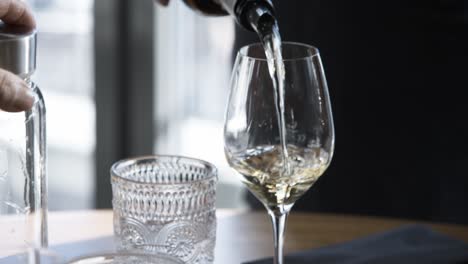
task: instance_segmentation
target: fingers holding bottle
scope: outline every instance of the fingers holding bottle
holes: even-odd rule
[[[0,18],[4,23],[14,25],[24,26],[30,28],[36,28],[36,22],[34,18],[33,14],[29,6],[24,2],[20,0],[0,0]]]
[[[28,110],[33,106],[35,100],[34,95],[26,83],[21,78],[6,70],[0,68],[0,110],[11,112],[18,112]],[[4,24],[26,27],[33,30],[36,26],[36,22],[29,6],[24,1],[18,0],[0,0],[0,19]]]
[[[35,101],[35,98],[33,93],[28,86],[25,81],[13,74],[0,68],[0,109],[4,111],[11,112],[18,112],[27,110],[31,109]]]
[[[169,4],[169,0],[153,0],[156,2],[164,6],[167,6]]]

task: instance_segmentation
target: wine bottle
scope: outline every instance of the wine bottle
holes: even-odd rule
[[[242,26],[246,29],[253,31],[258,24],[261,17],[267,15],[270,17],[274,17],[274,9],[271,0],[182,0],[191,8],[207,15],[230,15]]]

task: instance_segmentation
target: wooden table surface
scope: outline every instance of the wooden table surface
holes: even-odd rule
[[[291,252],[314,248],[344,242],[364,236],[384,231],[407,224],[422,224],[427,225],[438,231],[468,242],[468,226],[463,226],[417,222],[413,221],[353,216],[322,214],[296,213],[293,211],[288,220],[286,235],[286,252]],[[215,263],[232,264],[237,264],[247,261],[273,255],[273,247],[271,226],[266,212],[247,212],[221,209],[217,211],[218,222]],[[51,212],[49,217],[50,243],[52,245],[89,239],[112,235],[112,212],[108,210],[95,211]]]

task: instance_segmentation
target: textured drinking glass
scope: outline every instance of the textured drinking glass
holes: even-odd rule
[[[242,175],[241,179],[249,189],[266,207],[273,223],[275,242],[275,263],[282,264],[283,236],[287,215],[296,201],[314,184],[327,168],[332,158],[334,147],[334,130],[329,95],[320,57],[317,49],[311,46],[299,43],[283,42],[282,51],[285,75],[284,80],[284,93],[281,97],[275,93],[263,47],[259,43],[242,48],[238,54],[233,72],[229,102],[226,114],[224,135],[225,153],[230,166]],[[280,125],[277,113],[281,105],[276,105],[283,96],[285,126]],[[284,127],[284,131],[279,131]]]
[[[127,254],[123,253],[119,254],[111,254],[91,256],[81,258],[70,261],[68,264],[122,264],[184,264],[184,262],[173,257],[167,255],[155,254],[151,255],[139,254]]]
[[[216,228],[215,203],[217,171],[213,165],[200,160],[175,156],[154,156],[123,160],[113,165],[111,169],[111,177],[113,196],[114,224],[114,233],[118,252],[145,253],[164,253],[175,257],[187,263],[212,263],[214,259],[214,252]]]

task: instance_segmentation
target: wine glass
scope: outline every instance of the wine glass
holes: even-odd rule
[[[327,168],[332,158],[334,147],[334,131],[332,115],[327,85],[319,53],[315,47],[300,43],[284,42],[282,48],[285,75],[284,82],[284,118],[285,126],[280,125],[279,110],[281,105],[277,103],[278,94],[274,88],[262,45],[255,44],[240,48],[233,71],[228,105],[225,118],[224,135],[226,157],[230,166],[240,173],[242,180],[248,188],[265,206],[272,220],[275,243],[275,263],[283,264],[283,237],[287,215],[294,204],[317,180]],[[280,127],[286,127],[284,137],[280,132]]]

